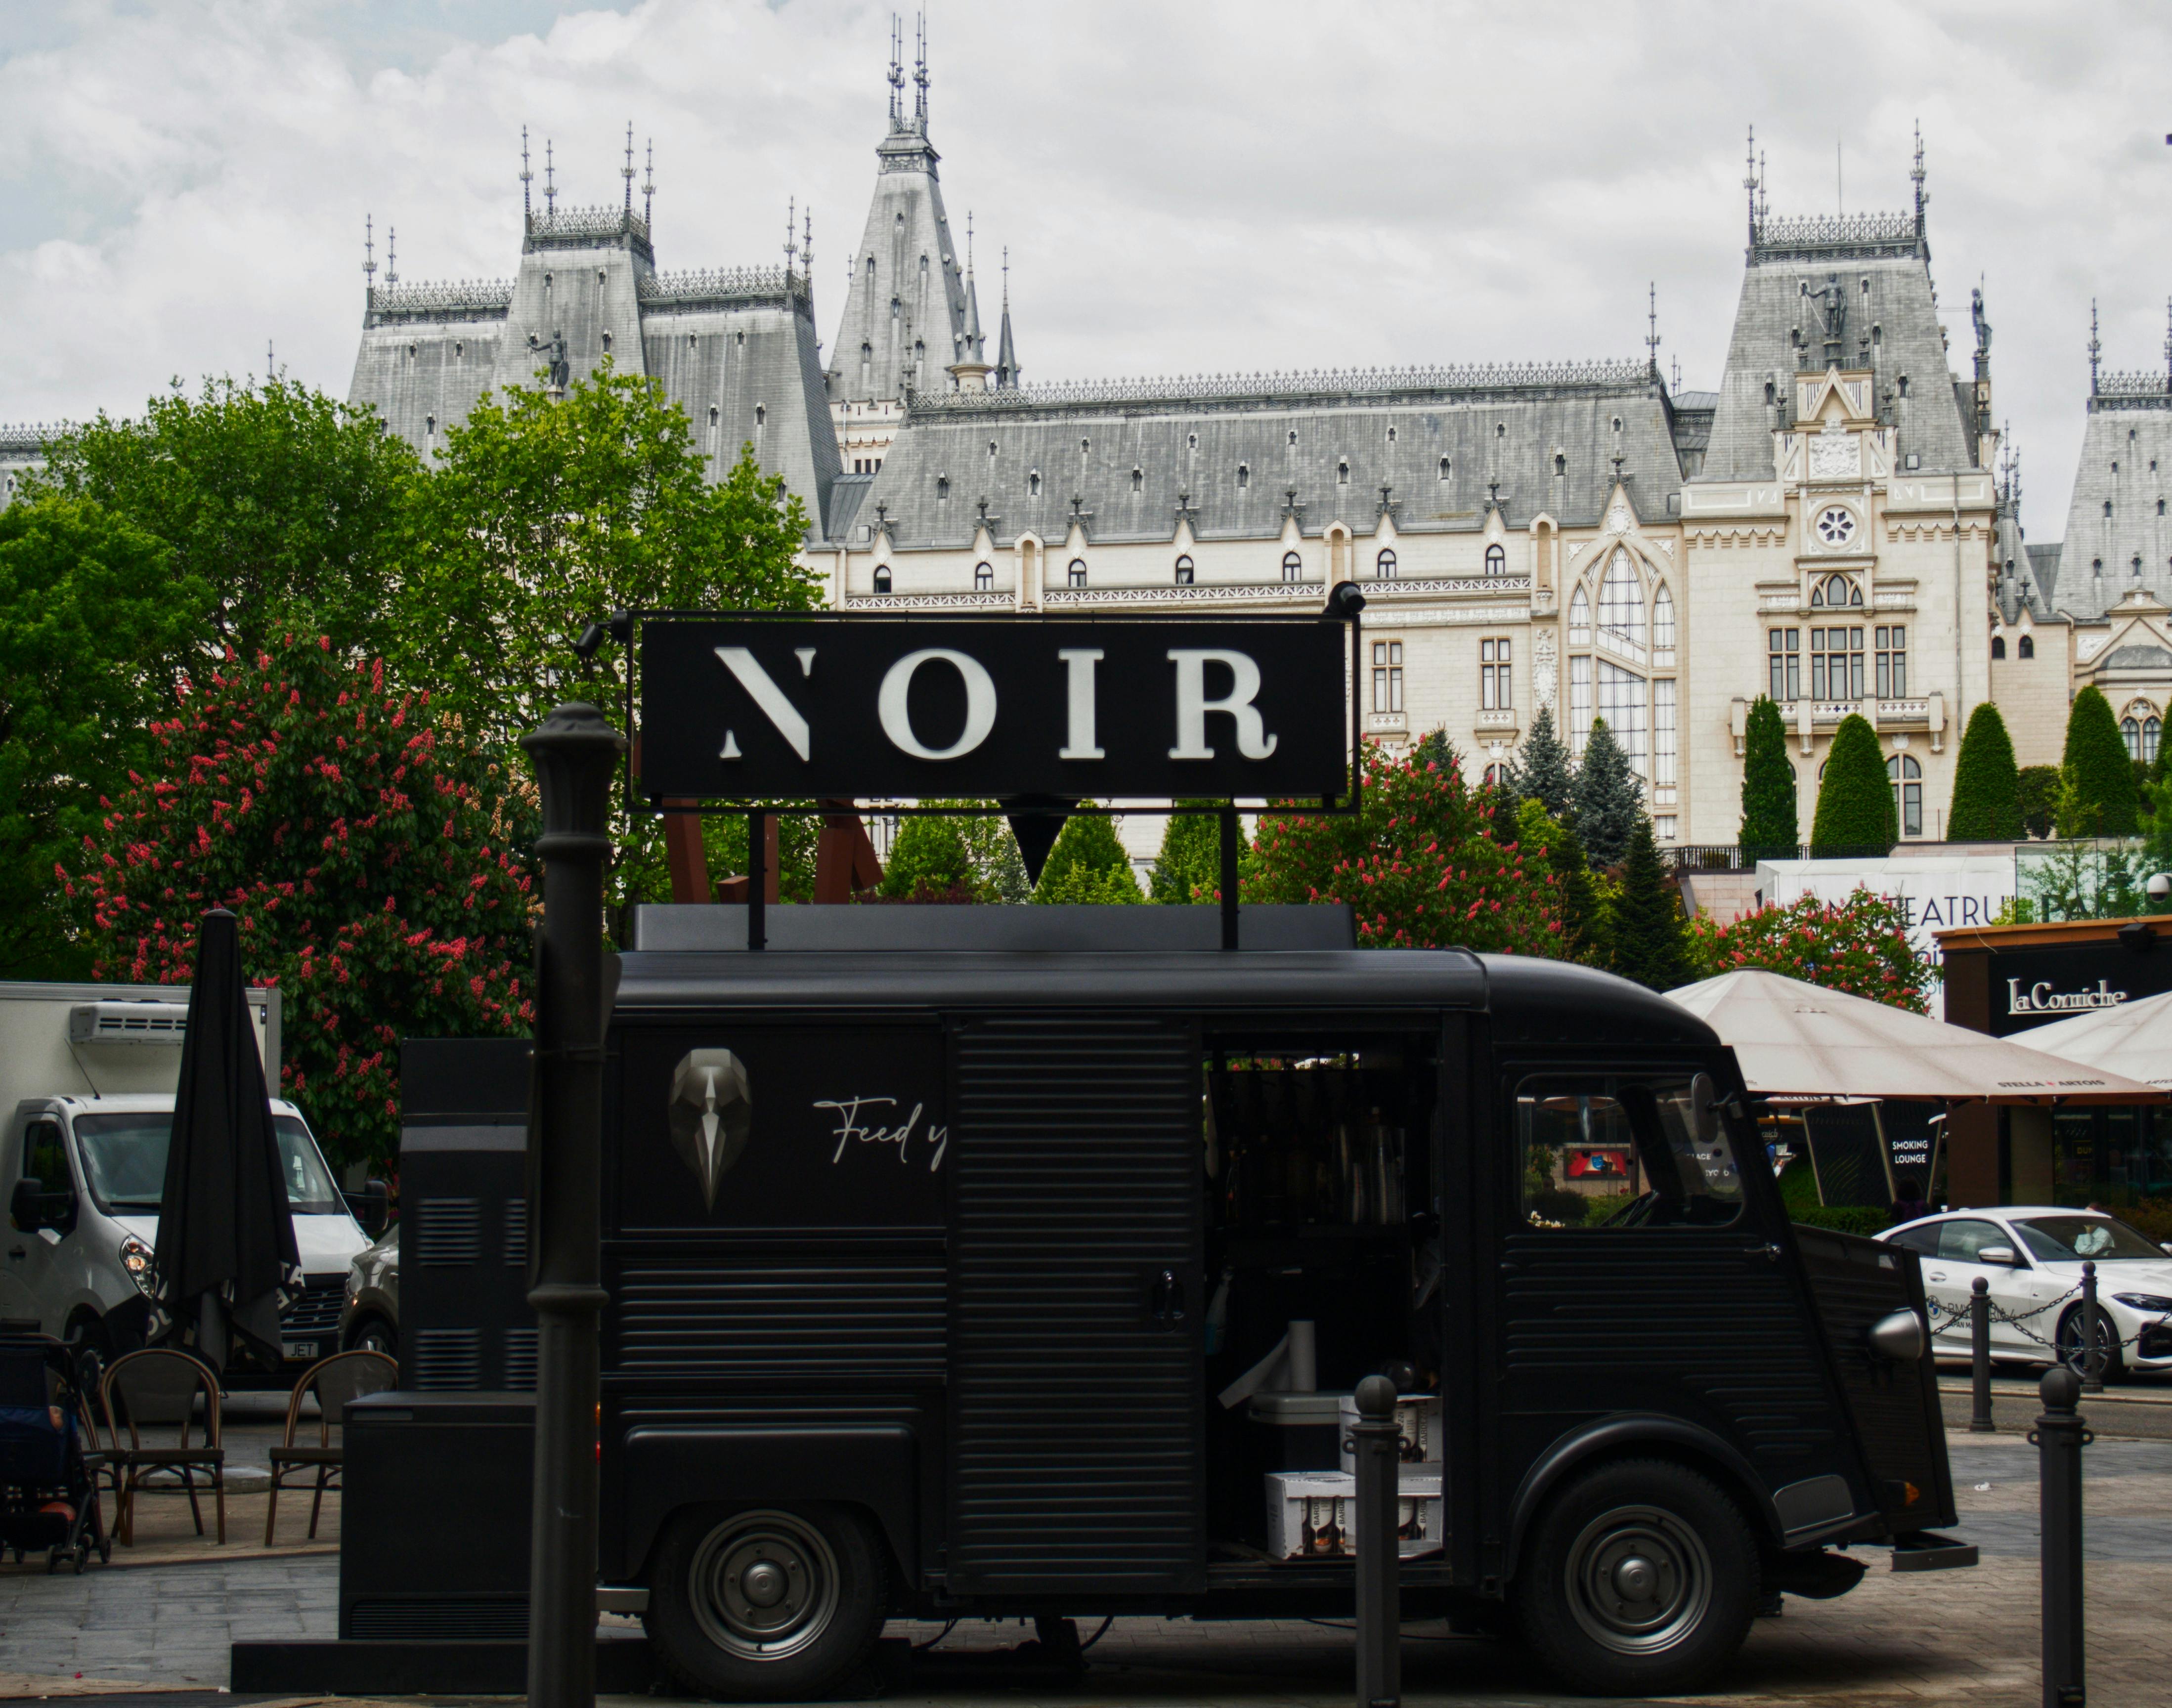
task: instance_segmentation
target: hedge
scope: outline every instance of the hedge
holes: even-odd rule
[[[1893,1224],[1888,1211],[1863,1206],[1804,1206],[1791,1210],[1791,1218],[1795,1223],[1867,1237],[1879,1234]]]

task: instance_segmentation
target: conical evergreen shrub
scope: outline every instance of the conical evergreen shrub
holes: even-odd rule
[[[1539,706],[1513,766],[1517,792],[1521,798],[1538,800],[1549,818],[1565,822],[1574,808],[1575,767],[1566,746],[1559,738],[1551,706]]]
[[[1604,719],[1596,719],[1575,778],[1573,795],[1573,822],[1593,865],[1602,868],[1616,865],[1626,857],[1633,830],[1641,816],[1641,782]]]
[[[1217,815],[1196,813],[1169,815],[1152,876],[1149,900],[1158,904],[1191,905],[1197,888],[1215,889],[1219,881],[1220,819]],[[1198,801],[1178,801],[1179,805],[1196,807],[1210,803]]]
[[[1091,802],[1082,802],[1069,817],[1051,850],[1031,899],[1036,902],[1141,902],[1144,898],[1132,872],[1129,859],[1107,813],[1095,809]]]
[[[1996,704],[1985,701],[1976,706],[1969,718],[1956,763],[1954,791],[1946,829],[1947,840],[1954,841],[2013,841],[2022,835],[2022,820],[2019,774],[2009,734]]]
[[[1621,887],[1610,908],[1609,945],[1612,970],[1657,991],[1665,991],[1691,982],[1695,975],[1678,889],[1667,878],[1659,859],[1651,821],[1640,814],[1630,837]]]
[[[2077,694],[2071,707],[2062,764],[2063,787],[2058,825],[2062,837],[2127,836],[2137,833],[2139,819],[2139,795],[2133,771],[2111,706],[2100,690],[2091,685]]]
[[[1814,858],[1890,849],[1899,838],[1890,781],[1873,726],[1859,714],[1851,714],[1841,722],[1834,737],[1820,785],[1811,837]]]
[[[1800,844],[1796,774],[1787,752],[1787,732],[1777,703],[1761,694],[1752,704],[1747,718],[1739,841],[1746,857],[1793,858]]]

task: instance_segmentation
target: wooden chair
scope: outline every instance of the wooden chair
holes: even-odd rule
[[[141,1490],[178,1486],[187,1492],[198,1536],[204,1529],[195,1477],[198,1470],[205,1472],[216,1503],[218,1542],[225,1543],[223,1469],[226,1453],[221,1442],[221,1393],[216,1372],[190,1353],[170,1348],[148,1348],[126,1355],[109,1367],[101,1385],[101,1407],[113,1448],[111,1460],[121,1472],[116,1528],[119,1542],[131,1546],[136,1496]],[[191,1445],[196,1400],[200,1394],[205,1402],[205,1438],[202,1445]],[[171,1445],[146,1445],[145,1429],[175,1431]],[[149,1480],[162,1472],[178,1477],[178,1484],[160,1484]]]
[[[355,1350],[331,1355],[311,1366],[296,1383],[288,1406],[282,1443],[270,1453],[271,1483],[264,1545],[272,1546],[278,1495],[288,1471],[315,1468],[315,1480],[308,1536],[312,1541],[317,1534],[323,1493],[339,1487],[343,1463],[343,1414],[347,1403],[364,1395],[391,1389],[398,1384],[398,1365],[393,1358],[376,1351]],[[296,1446],[295,1438],[304,1398],[314,1390],[320,1407],[320,1439],[316,1446]],[[342,1441],[336,1444],[331,1437],[336,1426],[341,1428]]]

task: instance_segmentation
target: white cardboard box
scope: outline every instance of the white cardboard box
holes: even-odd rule
[[[1270,1472],[1266,1477],[1269,1552],[1280,1560],[1354,1556],[1355,1475],[1351,1472]],[[1435,1469],[1405,1467],[1399,1474],[1399,1556],[1409,1560],[1440,1550],[1445,1543],[1441,1472]]]
[[[1395,1410],[1401,1438],[1401,1459],[1406,1477],[1417,1467],[1438,1467],[1443,1463],[1440,1404],[1437,1395],[1419,1394],[1399,1396]],[[1340,1397],[1338,1413],[1341,1469],[1354,1473],[1355,1459],[1352,1430],[1358,1420],[1354,1395]]]

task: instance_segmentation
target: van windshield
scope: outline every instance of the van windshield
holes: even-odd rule
[[[160,1207],[172,1120],[171,1112],[153,1110],[126,1113],[78,1114],[73,1122],[82,1163],[92,1195],[106,1212],[155,1212]],[[274,1125],[291,1211],[295,1213],[334,1213],[346,1207],[305,1125],[295,1116],[274,1114]]]

